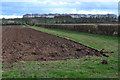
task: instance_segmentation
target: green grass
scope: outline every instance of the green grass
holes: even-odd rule
[[[110,51],[114,51],[114,53],[108,55],[111,56],[107,58],[105,57],[95,57],[97,56],[91,57],[87,56],[87,57],[80,59],[73,59],[69,60],[51,61],[29,61],[14,63],[14,67],[12,68],[4,69],[3,77],[12,78],[118,78],[118,38],[116,37],[112,37],[97,35],[90,34],[77,32],[68,31],[62,30],[52,29],[48,29],[40,27],[30,27],[29,25],[29,29],[30,28],[40,31],[55,35],[62,37],[68,38],[75,41],[83,44],[94,48],[100,50],[104,48],[105,50]],[[103,64],[99,63],[103,60],[107,60],[109,64]]]
[[[100,78],[98,77],[104,78],[108,78],[117,77],[117,65],[114,64],[117,64],[117,61],[109,61],[110,64],[106,65],[100,64],[101,58],[91,57],[85,57],[87,58],[73,60],[61,61],[42,61],[36,62],[38,61],[34,62],[36,61],[30,62],[23,62],[15,63],[13,68],[9,69],[7,69],[5,74],[2,75],[5,77],[10,77],[8,78],[12,77],[19,78],[23,77],[28,78],[28,77],[31,78],[59,78],[63,77],[61,78]]]

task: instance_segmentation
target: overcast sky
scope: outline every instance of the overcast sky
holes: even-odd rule
[[[7,18],[21,17],[25,14],[32,14],[36,13],[40,14],[59,13],[70,13],[77,14],[75,13],[80,14],[109,14],[107,13],[112,14],[118,14],[118,1],[120,0],[2,0],[2,5],[1,3],[2,9],[1,11],[0,9],[0,18],[4,17]]]

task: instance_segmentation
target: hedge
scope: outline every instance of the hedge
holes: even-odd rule
[[[118,32],[118,26],[119,28],[118,24],[78,24],[80,25],[76,24],[75,25],[73,24],[38,24],[35,26],[46,27],[44,28],[58,29],[68,30],[73,31],[82,32],[96,34],[102,35],[113,36],[118,36],[119,35]]]

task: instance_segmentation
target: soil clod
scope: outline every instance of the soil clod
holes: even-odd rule
[[[104,60],[100,63],[103,64],[107,64],[109,63],[105,60]]]
[[[81,48],[77,48],[76,51],[81,51],[82,49]]]

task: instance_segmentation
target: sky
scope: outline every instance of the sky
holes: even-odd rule
[[[67,14],[65,13],[70,14],[68,13],[75,14],[114,14],[118,15],[118,4],[119,0],[0,0],[3,2],[0,5],[1,5],[0,10],[0,18],[20,18],[25,14],[47,14],[52,13],[55,14],[53,13]]]

